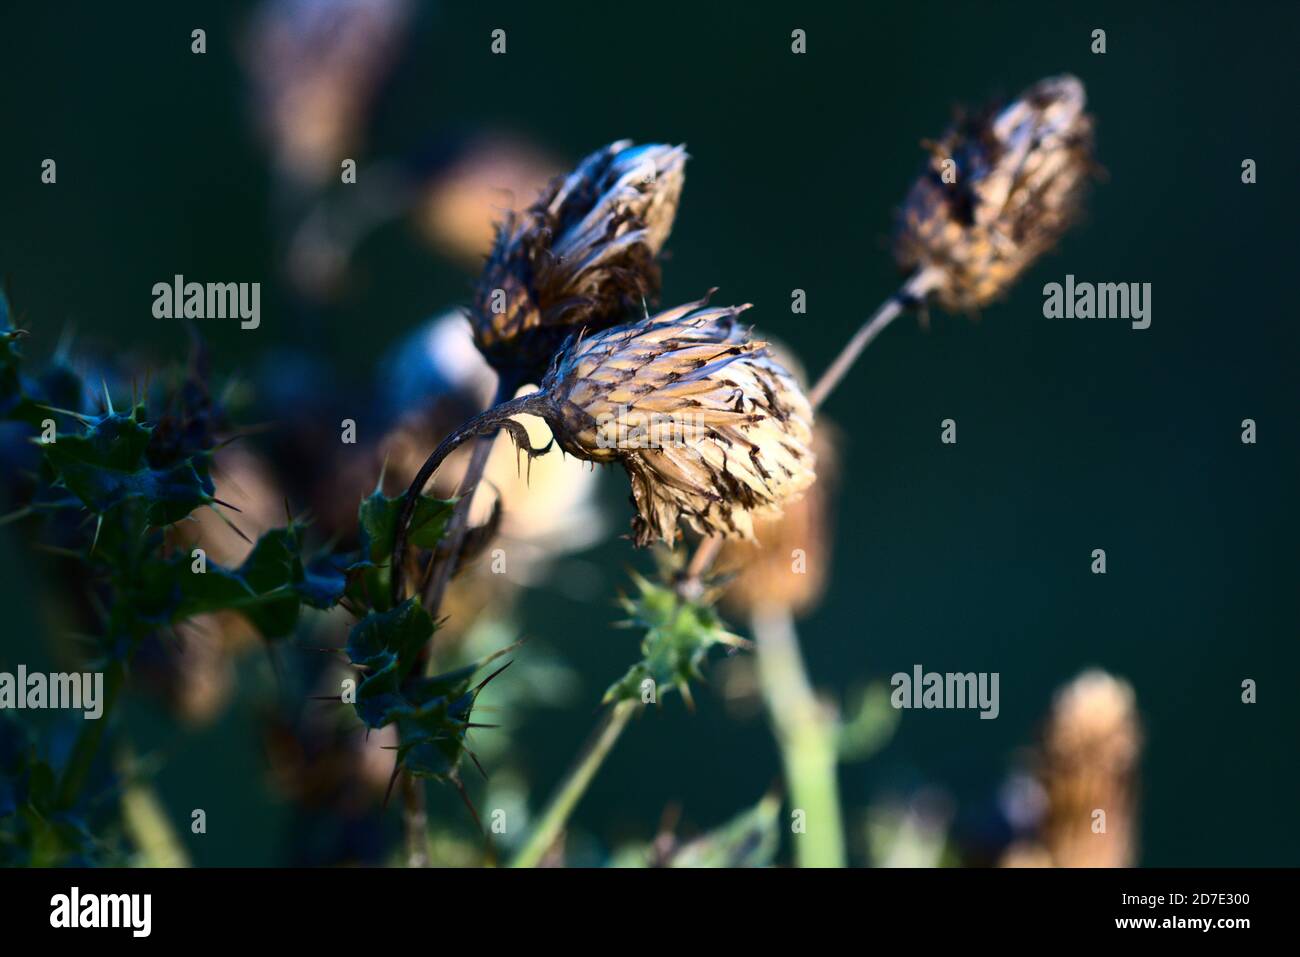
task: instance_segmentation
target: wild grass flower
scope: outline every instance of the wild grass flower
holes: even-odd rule
[[[1075,218],[1092,167],[1093,119],[1084,112],[1086,98],[1083,84],[1074,76],[1064,75],[1040,81],[998,112],[987,111],[961,120],[931,147],[932,157],[924,175],[915,183],[902,208],[894,255],[907,270],[936,269],[941,277],[931,292],[943,307],[955,311],[973,311],[1000,296],[1039,256],[1052,247]]]
[[[594,331],[620,323],[659,291],[660,278],[656,259],[671,230],[684,180],[685,149],[661,144],[634,146],[630,140],[619,140],[589,155],[566,177],[556,179],[527,211],[507,214],[478,283],[472,313],[476,341],[495,368],[508,371],[522,382],[537,380],[566,336],[579,329]]]

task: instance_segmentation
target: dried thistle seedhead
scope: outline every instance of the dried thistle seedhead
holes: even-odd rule
[[[556,179],[532,206],[520,214],[508,214],[498,230],[496,241],[476,288],[472,317],[476,342],[493,366],[526,381],[536,381],[566,337],[578,329],[601,330],[623,321],[658,292],[660,280],[656,258],[670,233],[684,180],[685,148],[658,144],[635,146],[625,140],[614,142],[585,158],[569,176]]]
[[[1047,799],[1047,812],[1041,828],[1041,840],[1056,867],[1131,867],[1135,858],[1135,816],[1137,764],[1142,744],[1134,691],[1129,684],[1097,669],[1081,674],[1057,694],[1044,736],[1039,774]],[[1098,833],[1096,811],[1105,811],[1105,833]]]
[[[632,525],[639,546],[660,538],[671,545],[677,537],[679,519],[701,534],[752,538],[754,519],[777,514],[815,481],[811,407],[793,376],[735,319],[745,307],[708,308],[701,302],[678,307],[629,325],[614,328],[572,342],[558,358],[543,383],[547,419],[562,449],[591,462],[620,462],[629,474],[638,515]]]
[[[813,433],[811,446],[817,465],[817,480],[800,499],[789,504],[779,516],[765,516],[754,521],[755,541],[728,541],[719,553],[715,566],[723,573],[735,573],[722,592],[723,605],[729,610],[744,616],[766,605],[787,608],[796,614],[808,611],[820,600],[826,585],[832,537],[829,513],[836,471],[836,458],[831,429],[824,421],[818,421]]]
[[[255,95],[254,108],[282,170],[304,182],[318,185],[330,175],[337,175],[339,161],[354,144],[369,103],[394,59],[416,6],[408,0],[273,0],[261,6],[254,18],[244,57]]]
[[[913,186],[902,209],[895,247],[896,260],[906,269],[934,268],[942,276],[933,294],[946,309],[971,312],[1003,294],[1036,259],[1054,245],[1075,218],[1092,169],[1093,121],[1085,111],[1084,85],[1074,76],[1064,75],[1040,81],[1003,109],[964,119],[931,148],[932,158],[924,175]]]

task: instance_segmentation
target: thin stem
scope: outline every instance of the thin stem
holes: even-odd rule
[[[428,850],[426,796],[423,782],[411,774],[403,772],[401,785],[403,797],[403,813],[406,842],[407,866],[413,868],[423,868],[428,866]]]
[[[179,868],[191,866],[189,854],[162,802],[152,781],[141,771],[137,760],[128,748],[123,748],[123,754],[118,762],[117,773],[124,781],[120,802],[123,825],[137,851],[140,865],[152,868]]]
[[[723,537],[715,535],[702,539],[699,543],[684,574],[678,583],[677,590],[678,594],[689,601],[696,601],[702,593],[702,580],[716,558],[723,544]]]
[[[490,435],[503,428],[510,430],[517,441],[526,446],[530,455],[535,453],[528,444],[527,433],[520,425],[511,421],[511,416],[529,412],[540,415],[545,394],[540,391],[495,405],[477,415],[444,439],[428,457],[406,491],[399,514],[393,553],[391,558],[392,602],[395,606],[403,600],[403,568],[409,525],[421,492],[428,481],[447,457],[466,441],[477,436]]]
[[[454,511],[444,538],[443,552],[445,557],[434,570],[425,595],[425,607],[436,617],[451,578],[455,572],[461,547],[468,530],[469,517],[474,497],[485,472],[496,437],[494,433],[479,439],[473,447],[470,460],[458,489],[460,499]],[[510,400],[513,390],[504,379],[500,379],[493,407]]]
[[[872,316],[867,319],[845,346],[809,392],[809,399],[814,409],[819,407],[849,371],[862,352],[910,303],[921,299],[936,286],[942,275],[935,269],[923,269],[915,274],[892,296],[883,303]]]
[[[554,845],[572,812],[639,705],[636,700],[622,700],[607,711],[591,739],[552,797],[547,807],[532,829],[525,842],[510,861],[510,867],[536,867]]]
[[[105,671],[104,696],[101,715],[98,719],[84,721],[74,744],[60,782],[56,803],[59,808],[66,809],[74,806],[96,757],[111,714],[125,680],[126,672],[125,665],[119,660],[114,660]]]
[[[779,604],[755,608],[751,615],[751,627],[754,638],[760,684],[780,750],[792,809],[802,812],[804,829],[795,833],[795,854],[799,867],[845,867],[844,835],[837,779],[837,757],[834,725],[816,698],[806,674],[790,609]]]

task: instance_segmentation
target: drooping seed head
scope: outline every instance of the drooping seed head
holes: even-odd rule
[[[1003,294],[1038,257],[1054,245],[1075,218],[1092,169],[1093,121],[1084,111],[1086,98],[1082,82],[1066,74],[1041,81],[1001,110],[964,119],[931,147],[932,157],[924,175],[914,184],[901,211],[894,255],[905,269],[935,268],[942,277],[933,294],[946,309],[972,312]]]
[[[679,533],[679,521],[703,534],[751,538],[754,519],[776,514],[815,481],[811,407],[793,376],[736,319],[744,307],[707,308],[702,302],[674,308],[632,324],[617,327],[571,342],[557,359],[542,386],[555,439],[568,453],[594,462],[620,462],[628,473],[638,514],[633,523],[634,538],[641,546],[659,538],[672,545]]]
[[[534,382],[547,367],[557,348],[577,329],[600,330],[624,321],[659,291],[660,277],[656,259],[670,233],[684,180],[685,149],[661,144],[637,146],[625,140],[614,142],[585,158],[569,176],[556,179],[532,206],[519,215],[509,214],[499,227],[495,245],[477,285],[472,316],[478,345],[495,367]]]

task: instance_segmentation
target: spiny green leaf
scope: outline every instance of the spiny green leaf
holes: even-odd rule
[[[370,728],[382,727],[392,722],[396,713],[408,704],[401,690],[416,663],[421,649],[434,633],[435,624],[416,596],[388,611],[372,612],[354,626],[349,636],[346,648],[350,660],[364,671],[358,688],[355,707],[359,717]]]
[[[83,434],[61,435],[53,442],[42,446],[46,458],[64,486],[78,498],[87,509],[101,515],[128,500],[141,500],[148,503],[148,522],[157,526],[171,524],[183,518],[196,508],[211,501],[214,489],[205,461],[197,469],[195,456],[161,469],[151,467],[146,458],[151,429],[139,422],[134,409],[131,414],[109,413],[97,418]]]
[[[399,760],[405,770],[418,777],[428,777],[444,781],[456,770],[466,751],[465,739],[476,699],[487,682],[506,666],[476,684],[472,683],[476,675],[484,666],[513,649],[517,644],[499,650],[464,667],[442,675],[414,680],[405,690],[408,704],[395,714],[399,735]]]
[[[361,544],[360,552],[347,568],[349,575],[348,597],[360,605],[381,610],[387,608],[391,582],[389,566],[395,542],[397,521],[403,497],[386,497],[378,489],[361,501],[358,514]],[[408,533],[408,541],[420,548],[435,548],[442,539],[455,504],[454,500],[443,500],[419,496]]]
[[[386,654],[401,662],[405,676],[416,660],[420,650],[436,630],[434,623],[417,596],[412,596],[390,611],[372,612],[354,626],[349,635],[346,650],[353,663],[363,667],[369,667]]]
[[[634,580],[640,593],[636,598],[623,598],[622,603],[630,618],[627,625],[646,629],[646,633],[641,645],[642,659],[606,691],[603,701],[642,700],[642,686],[647,679],[653,682],[656,696],[673,687],[688,694],[689,681],[701,678],[701,667],[710,649],[717,645],[745,647],[744,640],[728,631],[712,607],[683,599],[671,586],[657,584],[634,574]]]
[[[8,301],[0,289],[0,419],[23,422],[38,428],[43,415],[37,404],[29,394],[23,379],[22,366],[22,355],[19,344],[24,334],[12,326]]]
[[[346,649],[350,659],[364,673],[357,691],[355,710],[367,727],[376,728],[396,723],[399,734],[398,762],[411,774],[444,780],[455,771],[465,751],[465,737],[474,703],[485,682],[474,683],[476,675],[485,665],[511,650],[514,644],[457,669],[437,676],[420,676],[413,673],[422,649],[434,633],[435,624],[416,596],[388,611],[371,613],[351,630]]]
[[[79,815],[55,808],[56,775],[53,768],[39,753],[30,733],[17,720],[0,711],[0,866],[83,866],[102,862],[97,843],[83,819]]]
[[[204,613],[227,610],[240,611],[268,640],[289,635],[297,625],[302,605],[324,608],[332,607],[343,594],[344,578],[340,572],[326,572],[327,565],[312,563],[317,572],[309,574],[303,562],[301,526],[295,525],[269,531],[261,536],[244,562],[236,569],[208,562],[205,571],[196,572],[190,553],[144,564],[138,588],[129,595],[142,615],[151,621],[173,623]]]
[[[364,554],[375,564],[387,563],[394,548],[397,522],[403,496],[387,497],[377,490],[360,502],[359,519]],[[418,499],[408,531],[408,541],[417,547],[434,548],[440,543],[455,504],[455,500],[442,500],[421,495]]]

